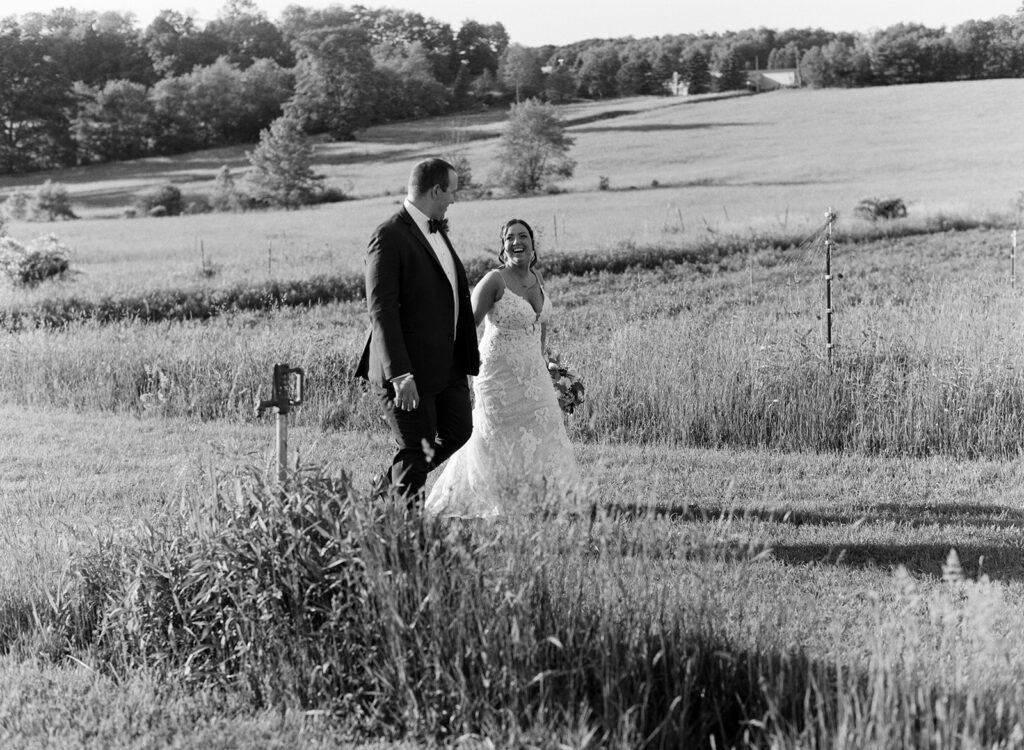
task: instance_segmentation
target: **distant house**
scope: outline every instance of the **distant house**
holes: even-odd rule
[[[768,91],[784,88],[798,88],[801,84],[799,71],[796,67],[787,69],[772,69],[747,71],[747,85],[749,89],[759,92]]]

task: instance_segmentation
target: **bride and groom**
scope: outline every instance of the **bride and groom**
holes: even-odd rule
[[[578,469],[543,356],[551,303],[538,272],[534,234],[528,223],[515,218],[502,225],[498,265],[470,291],[465,271],[448,237],[445,215],[459,188],[457,171],[448,162],[433,157],[413,167],[403,208],[377,228],[368,245],[365,270],[367,303],[371,329],[356,372],[373,386],[398,446],[391,465],[379,478],[381,486],[392,485],[413,504],[424,494],[428,473],[448,461],[423,504],[427,514],[457,517],[495,517],[541,493],[570,492],[579,483]],[[485,330],[478,344],[476,329],[483,322]],[[471,400],[468,378],[474,376]]]

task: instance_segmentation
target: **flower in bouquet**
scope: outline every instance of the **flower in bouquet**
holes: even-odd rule
[[[585,387],[580,378],[568,367],[562,364],[558,354],[549,354],[547,366],[556,394],[559,405],[563,412],[571,414],[584,401]]]

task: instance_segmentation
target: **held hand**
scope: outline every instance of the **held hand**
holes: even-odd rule
[[[407,377],[396,386],[395,404],[398,408],[406,411],[410,411],[418,407],[419,403],[419,399],[418,390],[413,377]]]

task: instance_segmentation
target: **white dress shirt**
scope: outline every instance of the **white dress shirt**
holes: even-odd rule
[[[446,241],[440,232],[430,233],[428,223],[430,219],[426,215],[406,199],[404,206],[433,249],[451,285],[454,305],[454,315],[453,340],[457,331],[457,324],[459,313],[458,285],[454,259]]]

